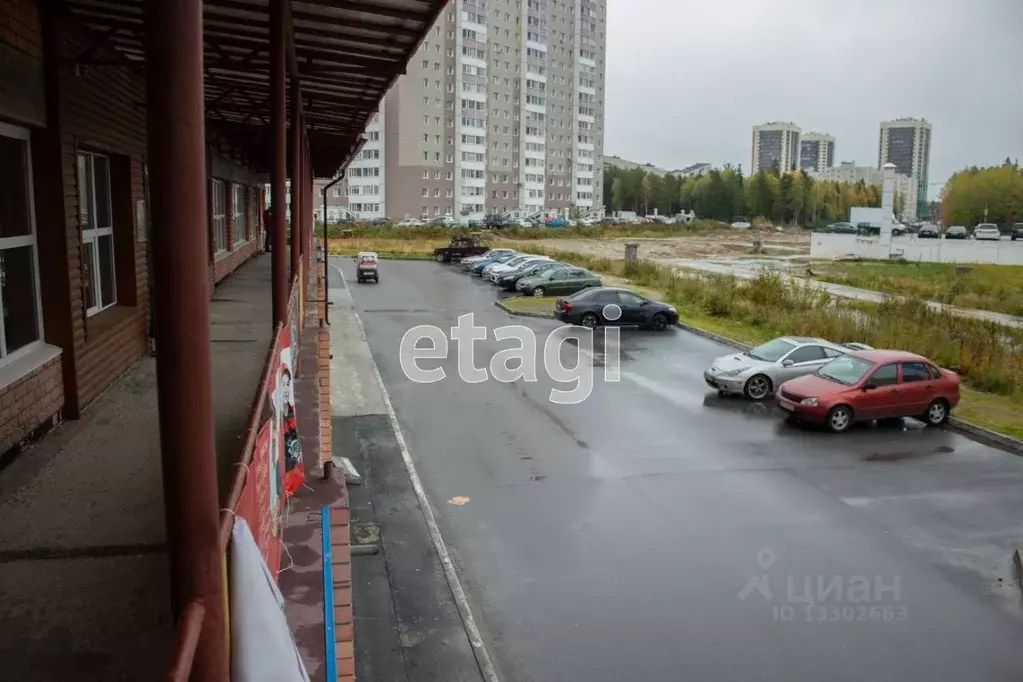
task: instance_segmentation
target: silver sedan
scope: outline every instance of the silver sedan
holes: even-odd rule
[[[870,348],[860,343],[838,344],[821,339],[804,337],[780,337],[750,350],[719,357],[705,370],[704,377],[707,384],[723,394],[741,394],[752,400],[763,400],[785,381],[814,372],[833,359],[853,350],[862,350]]]

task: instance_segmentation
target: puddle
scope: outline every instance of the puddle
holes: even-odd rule
[[[899,452],[895,453],[874,453],[864,458],[864,461],[873,462],[894,462],[901,461],[913,458],[913,453],[909,452]]]
[[[946,454],[954,452],[955,448],[948,446],[938,446],[929,452],[922,452],[916,453],[908,451],[885,453],[874,453],[863,458],[866,462],[883,462],[887,463],[903,461],[911,459],[917,459],[940,453]]]

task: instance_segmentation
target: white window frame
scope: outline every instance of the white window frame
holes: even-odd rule
[[[116,246],[113,233],[113,202],[111,181],[109,175],[111,160],[108,155],[86,151],[79,151],[77,157],[85,157],[91,168],[93,181],[91,189],[92,209],[92,218],[94,226],[97,216],[95,158],[104,158],[107,162],[107,188],[110,193],[108,204],[110,211],[110,225],[93,227],[88,229],[82,224],[83,267],[85,263],[84,254],[87,245],[91,244],[93,255],[93,267],[88,273],[88,284],[93,295],[94,304],[85,311],[88,318],[117,304],[116,267]],[[113,289],[111,302],[103,306],[102,276],[100,270],[100,258],[98,250],[99,239],[103,237],[110,237],[111,251],[110,258],[112,271],[111,278]],[[81,206],[78,213],[81,220]],[[83,193],[80,186],[79,197]],[[76,157],[76,173],[78,166]]]
[[[24,145],[27,176],[26,180],[28,203],[28,215],[30,223],[30,234],[16,237],[0,238],[0,251],[27,246],[32,246],[32,260],[34,275],[37,339],[11,353],[7,352],[3,315],[0,315],[0,367],[40,348],[44,345],[39,265],[35,215],[33,177],[29,130],[0,122],[0,136],[23,141]],[[2,292],[0,292],[0,310],[2,310]]]
[[[213,236],[214,256],[221,256],[228,251],[228,241],[226,215],[226,193],[223,180],[212,178],[210,189],[210,228]]]
[[[245,186],[239,183],[232,183],[232,205],[234,236],[234,241],[232,248],[237,247],[243,244],[247,241],[246,209],[246,203]],[[238,212],[240,202],[241,213]]]

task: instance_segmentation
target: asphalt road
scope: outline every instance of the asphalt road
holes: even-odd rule
[[[1019,680],[1023,662],[1020,588],[1014,577],[1010,555],[1021,539],[1023,459],[908,420],[903,427],[860,427],[842,437],[786,425],[771,408],[716,396],[702,382],[702,368],[729,349],[689,333],[623,331],[620,382],[596,381],[590,398],[574,406],[549,401],[553,381],[542,376],[536,382],[460,381],[454,343],[447,359],[419,361],[422,368],[443,367],[448,377],[434,384],[415,384],[406,377],[399,363],[399,340],[414,325],[452,326],[465,312],[490,329],[488,340],[476,342],[476,366],[486,366],[493,354],[514,344],[493,339],[498,326],[520,323],[536,332],[541,347],[556,322],[508,316],[494,306],[495,288],[448,267],[428,262],[382,262],[380,284],[355,285],[350,261],[336,260],[346,272],[358,311],[408,444],[502,679],[510,682],[606,680],[801,681]],[[575,356],[574,347],[565,345],[561,356]],[[602,374],[599,343],[596,373]]]

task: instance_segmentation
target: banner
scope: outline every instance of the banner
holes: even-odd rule
[[[305,476],[300,439],[298,434],[294,395],[294,378],[297,374],[294,359],[291,329],[286,327],[282,329],[280,345],[278,387],[275,397],[275,404],[278,408],[280,436],[278,442],[284,456],[283,494],[290,497],[304,484]]]
[[[252,534],[245,519],[238,519],[233,525],[230,560],[230,598],[231,682],[310,682],[308,674],[284,613],[284,600]]]

